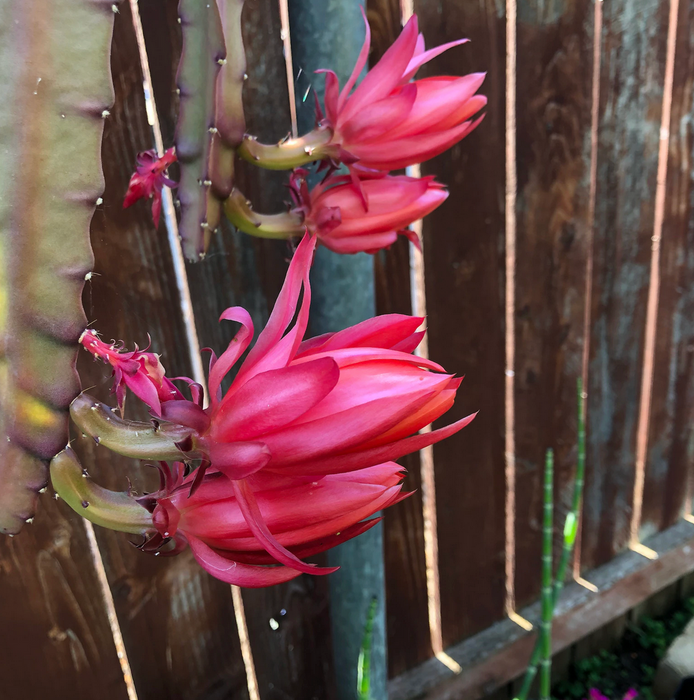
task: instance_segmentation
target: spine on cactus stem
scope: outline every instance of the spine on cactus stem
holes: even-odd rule
[[[241,18],[244,0],[218,0],[219,8],[227,54],[217,79],[215,117],[215,131],[212,142],[210,161],[210,175],[212,194],[223,201],[231,194],[234,182],[234,165],[235,151],[243,139],[246,128],[242,97],[244,80],[246,73],[246,60],[243,42]]]
[[[180,163],[181,171],[178,193],[181,205],[180,231],[184,255],[191,260],[196,260],[203,256],[213,230],[217,227],[221,214],[221,201],[211,192],[210,165],[210,154],[213,136],[216,130],[215,121],[216,89],[217,78],[226,56],[221,19],[216,1],[180,0],[178,9],[182,30],[183,45],[177,76],[177,85],[180,92],[180,107],[175,139],[177,157]]]
[[[271,215],[257,214],[252,208],[250,203],[239,189],[234,189],[224,204],[224,210],[227,217],[236,228],[248,234],[262,238],[281,239],[302,236],[305,230],[303,217],[300,213],[292,211]]]
[[[76,512],[94,524],[121,532],[144,535],[154,529],[151,514],[126,492],[114,492],[103,488],[94,483],[85,472],[73,450],[68,447],[53,458],[50,465],[51,481],[58,495]]]
[[[126,420],[119,417],[107,406],[99,402],[87,394],[81,393],[70,405],[70,416],[78,428],[94,439],[96,443],[121,455],[136,459],[163,460],[179,460],[188,457],[192,459],[200,456],[192,448],[184,451],[178,446],[190,441],[191,430],[184,427],[166,423],[159,425],[157,421],[148,423]]]
[[[319,160],[332,157],[338,158],[340,155],[334,147],[329,145],[333,135],[332,129],[325,126],[319,126],[300,138],[287,138],[276,144],[265,144],[258,142],[255,137],[247,135],[243,140],[238,150],[238,154],[245,160],[259,167],[274,170],[290,170],[310,163]]]
[[[37,493],[43,490],[48,480],[47,462],[68,442],[68,406],[80,390],[76,369],[77,341],[86,320],[80,299],[86,275],[94,266],[89,237],[89,224],[104,185],[101,164],[101,137],[113,98],[109,58],[114,15],[112,0],[6,0],[0,4],[0,62],[4,79],[0,83],[0,191],[6,195],[0,198],[0,330],[3,353],[0,359],[0,532],[14,534],[36,513]]]

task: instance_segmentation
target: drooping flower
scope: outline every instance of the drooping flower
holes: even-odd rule
[[[151,408],[157,416],[161,416],[161,402],[184,398],[182,394],[165,375],[165,370],[160,361],[159,356],[154,353],[139,350],[129,351],[124,350],[115,343],[108,344],[99,339],[95,331],[88,329],[82,333],[78,342],[95,357],[111,365],[113,369],[114,383],[111,391],[116,394],[119,410],[123,414],[127,388]]]
[[[195,491],[190,493],[197,474],[184,477],[184,465],[176,462],[171,469],[165,463],[161,465],[162,490],[138,499],[152,514],[152,520],[157,533],[143,544],[144,549],[166,553],[166,542],[174,540],[174,554],[188,544],[199,564],[214,576],[228,583],[246,587],[262,587],[289,580],[303,573],[330,574],[335,568],[318,568],[300,559],[329,549],[370,529],[380,518],[368,520],[374,513],[397,502],[410,494],[401,494],[402,467],[390,462],[349,473],[307,478],[285,476],[263,471],[241,481],[231,481],[218,472],[208,471]]]
[[[142,152],[137,155],[137,167],[130,180],[123,204],[124,209],[129,207],[140,199],[153,197],[152,214],[155,226],[158,226],[160,218],[162,205],[162,190],[164,186],[176,187],[177,183],[166,177],[166,169],[176,162],[175,148],[170,148],[159,158],[154,149]]]
[[[417,17],[413,14],[395,42],[352,92],[357,80],[367,63],[370,47],[370,28],[366,21],[366,39],[350,78],[341,91],[336,73],[326,69],[325,114],[321,124],[332,129],[333,135],[326,150],[337,151],[337,158],[348,164],[357,162],[361,167],[387,171],[426,161],[446,150],[470,133],[479,123],[482,117],[474,118],[487,102],[486,96],[475,94],[484,81],[485,73],[475,73],[460,77],[438,76],[409,82],[422,65],[451,48],[467,41],[463,39],[445,44],[426,51],[423,36],[419,34]]]
[[[449,196],[444,186],[434,181],[433,177],[415,178],[404,176],[385,176],[360,180],[360,189],[354,188],[352,179],[348,176],[331,176],[309,191],[304,176],[306,171],[297,170],[292,179],[292,194],[298,209],[303,212],[305,226],[318,237],[322,244],[337,253],[375,252],[392,244],[399,234],[407,236],[419,249],[419,238],[408,226],[437,208]]]

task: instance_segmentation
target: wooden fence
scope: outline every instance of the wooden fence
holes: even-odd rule
[[[694,0],[414,0],[428,46],[467,36],[473,41],[434,60],[422,73],[457,74],[487,70],[488,117],[473,135],[421,168],[449,185],[449,200],[423,223],[425,288],[417,288],[406,241],[375,257],[378,312],[412,312],[412,298],[426,296],[430,357],[466,378],[446,422],[480,410],[473,425],[434,448],[432,492],[428,460],[404,459],[415,495],[385,514],[385,553],[389,671],[392,697],[466,698],[511,679],[512,671],[473,671],[467,686],[433,656],[442,649],[479,667],[481,639],[512,669],[521,668],[525,646],[511,658],[508,644],[529,639],[521,626],[539,592],[541,465],[545,448],[555,448],[557,519],[564,522],[576,457],[575,379],[583,374],[587,389],[588,454],[585,508],[576,573],[603,588],[597,593],[582,587],[561,620],[566,644],[582,632],[592,595],[603,601],[593,627],[694,568],[694,526],[691,516],[694,439],[694,142],[692,135],[694,64]],[[247,639],[237,631],[240,611],[226,586],[200,570],[188,553],[165,561],[142,555],[117,533],[86,529],[80,518],[46,494],[35,522],[14,539],[0,539],[0,699],[5,700],[256,700],[331,700],[334,696],[327,581],[307,576],[271,589],[243,591]],[[107,191],[91,225],[97,266],[84,294],[85,308],[105,337],[145,344],[148,332],[172,376],[191,372],[172,254],[164,227],[154,230],[146,205],[121,209],[136,153],[153,146],[131,6],[119,3],[112,57],[116,102],[107,120],[103,149]],[[258,328],[267,317],[286,271],[286,245],[223,231],[204,262],[186,267],[201,345],[225,348],[231,330],[216,323],[221,309],[240,303],[251,311]],[[278,0],[246,0],[244,30],[249,62],[247,88],[249,129],[265,141],[282,137],[291,123]],[[176,104],[173,75],[181,42],[175,0],[139,0],[157,110],[165,145],[172,142]],[[126,470],[144,490],[154,475],[76,436],[76,446],[94,478],[107,487],[124,489]],[[402,26],[400,0],[368,0],[376,61]],[[241,185],[260,210],[269,211],[284,199],[283,175],[244,167]],[[104,369],[81,354],[82,383],[107,400]]]

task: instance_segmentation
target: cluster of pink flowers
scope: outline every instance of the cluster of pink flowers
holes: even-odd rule
[[[420,67],[445,51],[466,41],[462,39],[426,51],[416,16],[412,16],[395,42],[355,89],[356,81],[366,65],[370,49],[370,28],[366,21],[366,38],[353,72],[342,89],[334,72],[325,69],[326,86],[323,111],[318,104],[317,129],[330,134],[329,141],[315,152],[324,158],[320,166],[328,172],[323,181],[310,192],[307,187],[294,187],[296,211],[303,214],[304,225],[328,248],[338,253],[374,252],[391,245],[401,233],[418,245],[417,237],[407,227],[443,203],[447,196],[444,186],[429,178],[420,179],[389,173],[430,159],[440,154],[474,130],[483,117],[478,115],[487,102],[486,97],[477,93],[485,78],[484,72],[458,77],[440,76],[411,81]],[[139,168],[131,181],[125,201],[125,207],[142,197],[154,196],[153,213],[157,223],[161,206],[161,188],[173,185],[164,172],[176,156],[169,150],[158,162],[151,151],[140,154]],[[335,172],[340,165],[348,166],[349,176]],[[305,170],[295,174],[294,182],[305,178]]]
[[[127,388],[148,405],[154,418],[186,429],[187,439],[179,444],[180,462],[162,465],[162,489],[139,500],[151,512],[156,534],[145,548],[177,552],[188,543],[200,564],[218,579],[245,586],[264,586],[289,579],[302,573],[330,573],[301,560],[363,532],[377,521],[364,519],[401,499],[402,468],[392,460],[434,443],[464,428],[474,415],[429,433],[417,433],[451,408],[461,380],[445,372],[439,364],[412,354],[422,339],[422,318],[393,314],[373,318],[342,331],[304,340],[311,298],[309,274],[317,238],[306,233],[292,260],[282,289],[267,324],[236,373],[228,390],[222,391],[222,382],[247,349],[253,339],[253,324],[247,311],[239,307],[228,308],[219,319],[238,322],[241,327],[225,352],[211,358],[209,374],[209,406],[203,406],[203,389],[190,378],[180,378],[189,388],[189,399],[167,378],[157,355],[144,351],[129,352],[100,340],[94,331],[86,331],[80,340],[86,350],[113,368],[118,403],[122,408]]]

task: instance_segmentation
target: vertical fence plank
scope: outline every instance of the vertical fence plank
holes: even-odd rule
[[[618,0],[603,4],[604,19],[602,45],[600,109],[590,355],[587,414],[587,473],[582,544],[582,565],[585,570],[605,562],[628,544],[635,468],[635,447],[642,373],[645,323],[654,215],[658,145],[663,91],[668,4],[667,0]]]
[[[488,116],[475,133],[422,168],[424,174],[435,174],[450,187],[450,198],[424,221],[424,232],[430,356],[449,371],[466,375],[455,407],[446,415],[445,423],[480,409],[480,414],[470,427],[434,447],[443,639],[448,646],[503,616],[504,594],[504,295],[504,162],[505,20],[498,3],[488,0],[477,3],[446,1],[434,3],[423,0],[414,3],[428,47],[466,36],[473,40],[470,45],[454,48],[430,63],[420,74],[461,74],[473,71],[489,71],[482,91],[489,96]]]
[[[303,576],[296,580],[270,589],[243,590],[245,610],[261,700],[283,700],[287,698],[332,698],[334,693],[328,610],[327,583],[319,577]],[[218,324],[219,315],[228,306],[241,305],[250,311],[258,334],[265,324],[284,279],[292,248],[285,242],[254,239],[236,231],[224,220],[204,261],[186,265],[200,344],[223,351],[237,330],[233,323]],[[278,5],[277,0],[256,0],[245,4],[243,14],[243,30],[248,64],[244,95],[248,131],[264,142],[278,141],[291,129]],[[176,100],[168,98],[175,89],[175,67],[181,50],[175,0],[168,0],[165,14],[153,7],[160,0],[148,0],[142,8],[143,26],[152,73],[153,86],[166,146],[171,144],[175,122]],[[266,213],[281,211],[288,196],[285,186],[287,173],[262,170],[237,161],[237,185],[252,201],[257,210]],[[160,56],[173,56],[174,72],[160,65]],[[229,632],[236,634],[233,622]]]
[[[677,32],[665,210],[661,246],[661,283],[654,367],[654,375],[641,534],[642,539],[673,524],[690,505],[685,503],[689,474],[693,459],[692,427],[694,423],[694,207],[692,184],[692,164],[694,157],[691,117],[693,108],[694,64],[694,4],[685,0],[680,0]]]
[[[402,489],[414,492],[411,498],[384,512],[384,550],[386,574],[386,603],[389,676],[393,677],[432,656],[427,607],[426,565],[424,551],[424,530],[422,506],[420,464],[418,453],[399,460],[408,471]],[[393,313],[411,314],[410,259],[409,242],[401,236],[389,249],[375,255],[376,306],[378,314]],[[402,27],[400,0],[368,0],[367,14],[372,34],[372,48],[369,62],[373,66],[398,36]]]
[[[0,627],[4,638],[0,660],[3,700],[24,700],[48,697],[52,700],[93,700],[95,687],[104,700],[127,700],[127,691],[118,660],[101,592],[92,561],[82,519],[46,493],[40,500],[35,524],[27,525],[17,537],[0,537]]]
[[[84,293],[87,313],[106,338],[122,339],[131,346],[135,342],[145,346],[149,332],[154,349],[161,352],[164,365],[172,376],[191,373],[189,362],[173,269],[164,226],[156,231],[151,223],[150,204],[144,201],[125,211],[121,205],[137,152],[153,146],[153,136],[146,117],[141,70],[129,3],[121,3],[116,22],[112,60],[117,101],[107,122],[103,149],[106,181],[103,207],[95,218],[92,233],[97,272]],[[136,686],[142,698],[166,697],[175,700],[209,697],[218,692],[221,697],[247,698],[245,675],[238,643],[229,588],[210,577],[196,565],[189,551],[173,559],[147,557],[132,548],[126,535],[97,530]],[[120,490],[127,488],[126,474],[132,476],[136,491],[152,490],[159,481],[154,471],[96,447],[91,440],[78,439],[76,443],[85,465],[100,483]],[[108,370],[82,353],[80,371],[85,387],[95,386],[94,392],[108,401]],[[144,410],[137,416],[138,402],[131,400],[125,410],[129,415],[147,419]]]
[[[570,505],[576,454],[576,379],[581,376],[585,291],[585,275],[590,159],[592,37],[592,8],[590,3],[571,0],[548,5],[534,0],[522,0],[518,6],[518,76],[517,153],[518,163],[515,398],[516,406],[516,603],[519,608],[538,596],[540,588],[542,497],[542,467],[546,448],[554,447],[556,523],[560,530]]]

